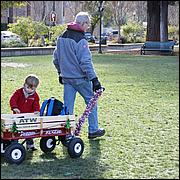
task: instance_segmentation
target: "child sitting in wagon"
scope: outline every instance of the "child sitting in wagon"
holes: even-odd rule
[[[35,75],[28,75],[25,79],[24,86],[16,90],[15,91],[10,98],[10,101],[9,101],[11,109],[12,110],[14,114],[25,113],[39,113],[40,111],[40,99],[38,94],[36,91],[36,89],[39,84],[39,80],[37,76]],[[32,138],[28,138],[27,140],[26,138],[26,146],[27,150],[33,150],[31,151],[37,150],[34,145],[34,142]]]

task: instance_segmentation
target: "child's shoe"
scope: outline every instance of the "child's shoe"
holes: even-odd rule
[[[36,151],[38,149],[33,146],[35,145],[27,145],[26,147],[27,151]]]
[[[27,139],[26,144],[26,149],[29,151],[33,151],[38,150],[34,147],[34,143],[33,139]]]

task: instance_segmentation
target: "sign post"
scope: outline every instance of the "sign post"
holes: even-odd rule
[[[57,15],[55,11],[52,11],[50,15],[50,20],[53,24],[54,27],[57,20]]]

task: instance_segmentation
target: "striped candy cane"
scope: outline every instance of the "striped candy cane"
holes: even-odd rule
[[[96,91],[94,95],[91,99],[86,107],[86,108],[83,114],[82,115],[79,119],[77,124],[76,125],[75,134],[77,137],[80,133],[82,126],[85,121],[85,120],[89,115],[91,112],[91,111],[96,104],[99,97],[105,89],[103,86],[102,88]]]

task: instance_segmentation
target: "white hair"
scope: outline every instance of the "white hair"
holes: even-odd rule
[[[76,15],[75,20],[75,22],[80,24],[83,25],[83,23],[87,23],[85,22],[90,23],[90,14],[89,16],[88,12],[80,12]]]

